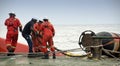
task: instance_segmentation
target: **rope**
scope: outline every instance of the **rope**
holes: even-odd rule
[[[55,47],[56,50],[67,56],[72,57],[83,57],[87,55],[79,55],[75,56],[77,55],[67,54],[70,52],[66,51],[63,51]],[[70,49],[73,50],[75,49]],[[69,49],[69,51],[70,51],[70,50]]]
[[[102,45],[92,46],[87,46],[83,48],[85,48],[96,47],[103,47],[108,45],[110,44],[104,44],[106,45]],[[108,51],[114,53],[119,53],[120,55],[120,52],[119,51],[115,51],[106,49]],[[84,51],[85,51],[85,50],[84,49]]]
[[[59,49],[55,47],[54,46],[55,50],[56,50],[65,55],[71,57],[82,57],[87,55],[76,55],[78,56],[70,54],[69,55],[70,51],[76,50],[74,49],[65,50],[65,51]],[[37,39],[39,43],[40,45],[41,43],[41,41],[37,38]],[[40,38],[42,37],[38,36],[35,34],[36,37],[41,37]],[[79,49],[81,48],[77,48],[75,49]],[[35,32],[34,31],[34,33],[35,33]]]
[[[87,55],[76,55],[71,53],[70,51],[72,51],[76,49],[66,50],[64,51],[59,49],[55,47],[55,49],[58,51],[55,51],[55,53],[62,53],[64,55],[71,57],[83,57]],[[42,52],[29,53],[23,52],[18,52],[12,53],[14,52],[9,52],[10,53],[9,54],[22,55],[28,55],[29,54],[37,56],[39,55],[40,56],[44,56],[44,53]],[[4,52],[0,52],[0,56],[6,56],[7,53],[8,55],[8,52]],[[49,53],[49,54],[52,53],[54,52],[50,52]]]
[[[103,51],[110,56],[118,60],[120,60],[120,58],[118,58],[110,53],[111,52],[113,51],[102,48]],[[119,51],[119,53],[120,53],[120,52]]]
[[[65,51],[61,50],[56,47],[54,47],[55,49],[56,50],[63,54],[64,55],[71,57],[83,57],[87,55],[78,55],[76,56],[75,54],[75,56],[71,54],[67,54],[71,52],[70,51],[76,50],[77,49],[81,49],[79,48],[66,50]],[[42,44],[39,42],[42,42],[38,39],[37,39],[40,44]],[[39,36],[38,35],[38,37],[39,37]]]
[[[94,36],[92,37],[95,38],[97,37],[92,35],[95,35],[95,33],[93,31],[89,30],[88,30],[86,31],[85,31],[80,35],[78,45],[79,43],[80,49],[81,47],[84,52],[85,50],[85,48],[96,47],[103,47],[111,44],[107,43],[103,45],[104,44],[95,46],[90,46],[82,47],[82,41],[81,41],[83,36],[86,34],[84,33],[89,31],[90,33],[91,31],[91,36]],[[120,60],[120,59],[111,54],[112,53],[119,53],[120,55],[120,52],[118,51],[109,50],[102,48],[102,52],[103,51],[110,56],[116,59]],[[114,39],[120,39],[118,37],[114,37]],[[101,38],[101,37],[100,36],[100,38]],[[107,36],[107,38],[108,38],[108,37]],[[111,38],[111,37],[110,36],[110,38]],[[113,39],[113,38],[112,37],[112,39]],[[111,52],[111,53],[110,54],[110,52]]]
[[[110,53],[116,53],[120,54],[120,52],[119,51],[115,51],[102,48],[102,52],[103,51],[108,55],[118,60],[120,60],[120,58],[118,58],[112,54]],[[107,45],[103,45],[91,46],[84,47],[84,48],[93,47],[102,47],[110,44],[105,44]],[[84,51],[86,50],[81,49]],[[81,46],[81,48],[82,48],[82,47]]]

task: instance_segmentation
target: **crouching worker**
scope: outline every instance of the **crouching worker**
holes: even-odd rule
[[[31,33],[33,29],[33,25],[37,22],[37,19],[32,18],[31,21],[28,22],[25,26],[22,32],[22,36],[24,37],[28,44],[29,48],[29,52],[28,57],[32,57],[33,52],[32,47],[33,47],[33,43],[31,39]]]
[[[43,22],[39,20],[39,22],[35,23],[33,27],[32,36],[33,46],[34,52],[37,52],[35,53],[40,52],[41,52],[42,39],[42,37],[43,33],[41,29],[41,25]]]
[[[49,19],[43,19],[42,27],[41,27],[43,32],[43,36],[42,41],[43,39],[42,48],[41,46],[42,50],[40,51],[43,51],[45,55],[43,58],[44,59],[49,59],[49,55],[48,51],[47,46],[49,46],[51,51],[52,51],[53,55],[53,59],[56,59],[55,50],[54,45],[53,38],[55,34],[55,31],[53,25],[47,20]]]
[[[15,18],[16,14],[15,16],[15,13],[9,13],[9,17],[10,16],[7,20],[6,18],[5,25],[6,27],[7,25],[7,29],[6,40],[5,39],[6,43],[8,52],[8,56],[16,55],[14,53],[14,52],[17,45],[18,35],[18,27],[21,33],[22,31],[22,26],[19,20],[20,19]]]

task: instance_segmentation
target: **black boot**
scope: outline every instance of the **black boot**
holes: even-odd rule
[[[54,51],[53,55],[53,59],[56,59],[56,55]]]
[[[14,49],[10,47],[7,47],[8,51],[7,56],[14,56],[15,54],[14,53]]]
[[[7,56],[13,56],[16,55],[12,52],[9,52],[8,51]]]
[[[43,55],[45,56],[41,58],[43,59],[49,59],[49,53],[48,52]]]
[[[29,52],[28,57],[29,58],[35,58],[36,56],[33,52]]]

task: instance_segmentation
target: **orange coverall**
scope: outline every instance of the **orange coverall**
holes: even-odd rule
[[[49,46],[51,51],[54,52],[56,50],[54,49],[53,36],[55,35],[55,31],[53,25],[49,22],[43,22],[42,24],[42,28],[41,26],[43,33],[43,37],[42,50],[44,53],[47,53],[48,49],[47,51],[47,46]],[[47,43],[48,43],[48,44],[47,45]]]
[[[17,44],[18,36],[18,27],[22,26],[21,25],[20,21],[18,20],[20,19],[9,17],[11,18],[6,19],[4,24],[7,26],[7,32],[6,37],[6,41],[5,41],[7,45],[7,49],[9,47],[13,49],[13,53],[15,49]],[[8,49],[8,51],[9,51],[9,50]]]
[[[33,28],[34,32],[32,34],[33,47],[35,52],[40,52],[41,51],[42,39],[42,32],[43,34],[41,27],[41,23],[38,22],[34,24]]]

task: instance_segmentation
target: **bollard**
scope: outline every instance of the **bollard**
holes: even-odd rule
[[[93,60],[94,59],[101,59],[102,52],[101,41],[100,39],[93,39],[93,48],[91,45],[91,50]]]

